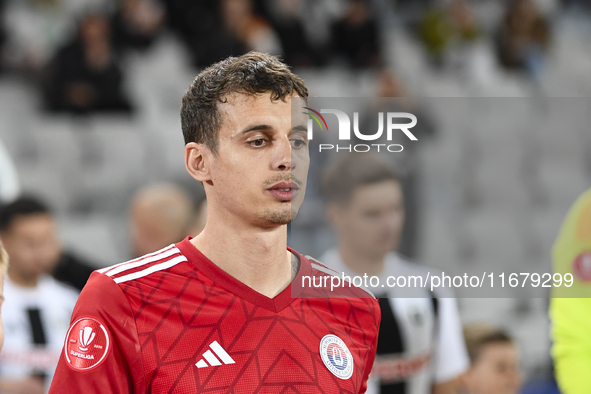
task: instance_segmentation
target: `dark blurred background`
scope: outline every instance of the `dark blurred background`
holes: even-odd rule
[[[168,180],[184,186],[198,202],[202,194],[184,171],[179,115],[180,99],[195,75],[203,68],[230,55],[256,50],[278,55],[306,81],[312,95],[322,97],[409,97],[419,108],[424,97],[518,97],[543,111],[551,97],[573,97],[579,105],[591,92],[591,0],[95,0],[0,0],[0,199],[7,203],[21,193],[37,194],[55,211],[64,245],[103,267],[130,258],[129,207],[133,193],[146,184]],[[539,149],[505,148],[504,139],[441,126],[446,114],[434,112],[424,142],[405,165],[409,175],[406,193],[418,202],[402,247],[405,253],[426,263],[443,256],[464,261],[521,258],[514,250],[521,249],[529,259],[550,259],[547,254],[564,214],[574,199],[591,184],[590,131],[583,127],[565,139],[560,124],[540,136],[530,129],[519,139],[520,147],[543,146],[549,159],[526,160],[523,178],[499,186],[497,169],[511,167],[511,160],[539,154]],[[550,376],[547,302],[541,299],[501,300],[464,300],[460,303],[464,322],[484,319],[508,328],[523,346],[524,366],[529,378]],[[487,250],[487,239],[501,233],[520,246]],[[500,187],[515,192],[499,207],[485,198]],[[488,114],[486,104],[469,107],[473,120]],[[498,212],[523,212],[523,204],[534,208],[518,217],[499,218]],[[477,231],[494,217],[494,229]],[[305,231],[317,225],[312,219],[304,224]],[[528,183],[529,174],[536,174],[538,182]],[[313,193],[305,204],[315,205]],[[520,111],[519,106],[508,106],[509,110]]]

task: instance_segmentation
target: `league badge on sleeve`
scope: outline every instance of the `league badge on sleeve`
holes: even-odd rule
[[[104,325],[94,318],[86,317],[77,320],[71,326],[67,333],[64,348],[64,354],[69,366],[75,370],[82,371],[86,371],[97,367],[107,356],[110,346],[110,340],[108,332]]]
[[[354,365],[354,361],[352,355],[343,340],[336,336],[331,334],[328,334],[321,339],[320,346],[320,355],[325,365],[329,370],[332,373],[339,378],[344,380],[348,379],[352,376]]]

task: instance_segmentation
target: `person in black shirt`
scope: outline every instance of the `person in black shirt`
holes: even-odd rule
[[[363,68],[380,66],[381,58],[379,30],[376,19],[372,16],[368,0],[350,0],[345,14],[342,19],[335,22],[332,26],[332,38],[334,54],[349,63],[350,66],[357,68]]]
[[[129,112],[132,108],[122,89],[123,76],[110,41],[110,33],[111,27],[109,21],[105,16],[98,14],[92,14],[85,17],[79,25],[77,37],[58,52],[47,70],[44,90],[46,105],[49,110],[83,113],[106,111],[118,111]]]

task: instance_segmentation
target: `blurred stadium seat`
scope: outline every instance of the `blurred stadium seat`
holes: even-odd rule
[[[78,198],[87,200],[93,209],[104,210],[114,209],[119,211],[127,207],[127,199],[135,188],[143,183],[147,174],[145,169],[148,162],[145,139],[135,122],[125,119],[104,119],[99,117],[94,119],[88,130],[80,135],[83,140],[84,151],[95,156],[83,163],[83,176],[79,189],[74,191]]]
[[[96,269],[127,260],[129,257],[127,253],[125,238],[120,237],[120,233],[125,229],[121,228],[122,222],[115,218],[101,214],[96,215],[72,216],[63,216],[58,218],[60,231],[60,235],[66,249],[82,256],[85,256],[88,260],[97,264]]]

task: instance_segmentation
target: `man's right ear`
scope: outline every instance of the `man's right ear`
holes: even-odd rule
[[[185,145],[184,152],[185,165],[189,174],[195,179],[202,182],[211,182],[210,163],[212,154],[208,147],[204,144],[200,144],[193,142],[191,142]]]

